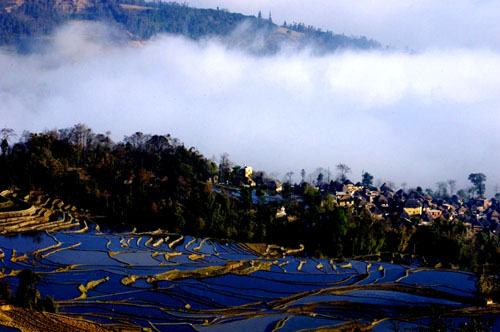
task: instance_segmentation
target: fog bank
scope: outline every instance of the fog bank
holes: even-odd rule
[[[136,131],[158,134],[170,133],[208,157],[228,151],[231,160],[271,172],[295,172],[297,179],[301,169],[311,172],[318,167],[331,168],[342,161],[352,168],[351,179],[358,181],[363,169],[380,179],[434,188],[437,181],[456,179],[459,188],[466,186],[469,172],[483,172],[488,176],[487,189],[491,196],[495,184],[499,183],[500,101],[500,53],[483,49],[434,49],[414,55],[400,52],[343,52],[321,57],[300,53],[281,53],[274,56],[258,57],[228,49],[214,40],[195,42],[178,37],[162,36],[140,46],[111,43],[106,26],[93,23],[71,23],[58,31],[43,54],[21,55],[0,51],[0,127],[12,127],[20,135],[23,130],[37,131],[71,126],[81,121],[98,132],[110,130],[117,141]]]

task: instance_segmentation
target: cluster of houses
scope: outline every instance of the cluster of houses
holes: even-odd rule
[[[330,195],[339,207],[352,207],[359,210],[364,209],[376,220],[398,220],[402,224],[408,227],[426,226],[430,225],[436,220],[441,218],[447,221],[460,220],[474,232],[486,228],[496,234],[500,234],[500,201],[493,198],[489,200],[485,198],[475,198],[464,201],[455,194],[445,199],[435,197],[422,191],[412,190],[406,191],[402,189],[395,191],[386,183],[379,187],[364,186],[360,183],[355,184],[349,180],[343,182],[335,181],[321,184],[317,186],[323,197]],[[282,185],[279,181],[266,178],[262,172],[254,172],[251,167],[246,166],[238,169],[240,185],[255,187],[268,191],[275,192],[278,196],[273,197],[272,201],[281,200]],[[291,189],[293,193],[292,200],[302,201],[300,186],[292,185]],[[276,213],[276,217],[287,217],[285,208],[281,207]]]
[[[495,199],[475,198],[464,201],[455,195],[445,199],[434,197],[424,192],[413,190],[407,192],[402,189],[395,191],[388,185],[384,183],[380,188],[366,187],[360,183],[354,184],[348,180],[343,183],[335,182],[318,186],[323,194],[334,196],[338,206],[345,207],[365,208],[373,218],[380,220],[398,219],[400,223],[410,226],[427,226],[432,224],[436,219],[441,218],[448,221],[457,220],[461,221],[472,230],[489,229],[497,235],[500,231],[500,201]]]
[[[225,166],[221,164],[219,167],[219,173],[214,180],[215,183],[224,184],[231,184],[239,186],[240,185],[260,188],[264,190],[268,190],[273,191],[280,193],[283,188],[282,184],[278,181],[267,177],[264,172],[254,172],[252,167],[248,166],[240,167],[237,166],[233,168],[234,167]]]

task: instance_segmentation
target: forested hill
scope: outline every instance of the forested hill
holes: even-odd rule
[[[319,54],[331,52],[341,48],[367,49],[380,47],[379,43],[365,37],[350,37],[298,23],[278,25],[272,22],[271,17],[247,16],[221,9],[199,9],[176,3],[148,2],[137,0],[0,0],[0,45],[16,47],[22,49],[34,38],[40,40],[47,36],[59,25],[70,20],[80,20],[103,21],[116,26],[127,36],[133,40],[146,40],[160,33],[167,33],[181,35],[194,39],[216,36],[231,46],[244,48],[258,54],[271,54],[278,51],[284,43],[298,49],[311,46]]]

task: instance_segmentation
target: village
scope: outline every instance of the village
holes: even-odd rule
[[[364,209],[373,219],[399,225],[403,227],[413,229],[432,225],[434,221],[438,219],[450,222],[460,221],[467,227],[470,234],[475,234],[483,230],[488,230],[498,236],[500,229],[500,201],[496,198],[473,197],[464,199],[455,194],[444,197],[424,191],[420,188],[406,190],[402,189],[394,190],[389,183],[384,183],[380,186],[364,185],[360,182],[354,183],[347,178],[312,184],[304,181],[298,184],[293,184],[289,181],[282,183],[277,180],[266,177],[263,172],[254,172],[252,167],[247,166],[243,167],[236,166],[232,168],[220,164],[219,169],[219,176],[214,179],[217,184],[213,188],[224,188],[227,195],[231,197],[239,197],[239,188],[244,187],[256,188],[252,193],[253,204],[276,202],[284,204],[276,211],[276,218],[285,218],[292,223],[296,217],[287,213],[285,205],[290,205],[304,204],[304,197],[305,186],[321,195],[322,203],[331,202],[339,207],[349,208],[359,213]],[[238,184],[232,187],[227,184]]]

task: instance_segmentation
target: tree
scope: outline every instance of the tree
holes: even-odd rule
[[[285,175],[288,182],[289,183],[291,184],[292,180],[292,175],[293,177],[294,172],[290,171],[291,172],[287,172]]]
[[[474,187],[476,194],[477,192],[478,197],[483,197],[483,196],[485,192],[485,185],[486,177],[487,176],[482,173],[471,173],[468,178],[470,180]]]
[[[319,173],[317,177],[317,185],[319,185],[323,183],[323,181],[324,175],[321,173]]]
[[[14,300],[17,305],[24,308],[30,309],[34,309],[40,311],[56,312],[57,308],[55,302],[53,298],[47,296],[42,298],[37,288],[38,282],[42,280],[39,274],[28,269],[24,269],[18,275],[19,279],[19,283]]]
[[[323,181],[325,179],[325,175],[327,172],[327,170],[321,167],[318,167],[312,174],[312,180],[315,180],[317,185],[320,185]]]
[[[300,175],[301,173],[302,182],[306,182],[305,181],[306,172],[305,169],[302,169]]]
[[[2,154],[4,157],[7,153],[7,152],[9,145],[6,139],[3,139],[0,144],[1,152],[2,150]]]
[[[94,135],[91,129],[84,124],[80,123],[76,124],[73,128],[72,127],[69,133],[71,142],[76,145],[80,147],[85,147],[90,143],[93,138]]]
[[[340,182],[345,182],[347,179],[347,174],[351,172],[351,170],[349,166],[347,164],[339,163],[336,167],[339,174],[338,177]]]
[[[447,182],[449,187],[449,191],[450,195],[453,195],[455,191],[456,187],[456,181],[452,179],[449,179]]]
[[[440,198],[444,198],[448,197],[447,184],[446,182],[441,181],[436,183],[437,188],[437,192],[436,193]]]
[[[124,141],[127,144],[129,144],[135,148],[141,148],[145,146],[147,141],[149,141],[151,137],[151,135],[147,134],[143,134],[143,133],[139,131],[129,136],[125,136]]]
[[[6,281],[0,280],[0,300],[10,300],[12,292],[10,286]]]
[[[460,199],[465,201],[469,199],[469,195],[467,191],[463,189],[459,189],[461,190],[458,190],[456,194],[457,194],[457,195]]]
[[[16,136],[16,135],[13,129],[9,128],[2,128],[0,131],[0,139],[1,141],[0,146],[2,153],[2,155],[6,155],[9,145],[9,140]]]
[[[220,165],[229,167],[230,165],[229,154],[225,152],[226,153],[222,153],[220,157]]]
[[[28,269],[23,269],[18,276],[20,280],[16,293],[15,297],[15,301],[18,306],[25,308],[32,309],[36,308],[37,301],[40,296],[37,289],[37,285],[41,278],[39,275]]]
[[[219,172],[219,182],[223,183],[227,181],[228,179],[231,167],[231,162],[229,159],[229,154],[227,153],[222,153],[220,157]]]
[[[363,172],[362,175],[362,183],[364,187],[370,187],[372,186],[374,177],[370,173],[366,172]]]

